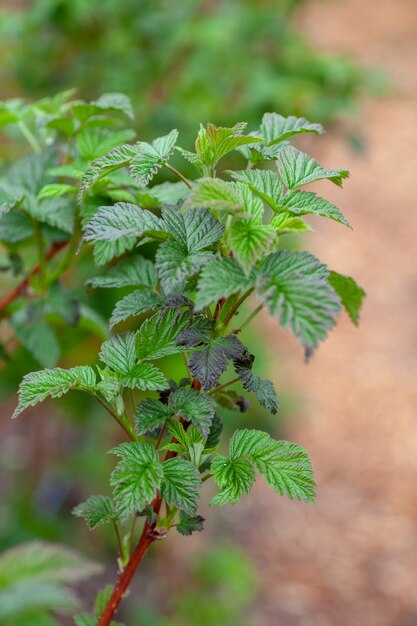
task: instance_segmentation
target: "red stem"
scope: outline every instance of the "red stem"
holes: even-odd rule
[[[24,295],[28,287],[30,279],[40,271],[40,264],[38,263],[33,267],[25,278],[13,289],[0,299],[0,313],[2,313],[14,300],[23,295]],[[68,244],[68,241],[58,243],[54,243],[45,255],[45,260],[48,261],[54,257],[60,250]]]
[[[109,626],[119,606],[123,599],[136,571],[146,554],[151,544],[156,540],[160,539],[161,537],[156,529],[157,518],[162,504],[162,497],[158,494],[151,504],[154,515],[154,521],[146,521],[140,538],[124,569],[120,572],[112,593],[103,613],[96,626]],[[195,378],[192,383],[192,388],[196,390],[201,390],[201,382]],[[168,451],[163,460],[167,460],[177,456],[177,452],[173,451]],[[181,422],[186,429],[189,424],[181,418]],[[177,441],[174,437],[171,441],[175,442]]]

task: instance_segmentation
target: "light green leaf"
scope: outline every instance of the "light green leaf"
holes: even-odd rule
[[[116,510],[122,521],[126,521],[130,517],[141,511],[152,502],[160,485],[163,474],[162,466],[159,461],[157,452],[152,445],[140,442],[130,442],[121,444],[110,451],[121,459],[111,474],[110,483],[114,488],[114,496],[116,503]]]
[[[91,102],[91,106],[92,105],[103,111],[107,111],[110,110],[115,111],[119,111],[123,113],[129,118],[134,119],[134,114],[130,98],[126,95],[122,93],[110,92],[111,93],[106,93],[101,96],[96,100]]]
[[[78,192],[78,188],[72,185],[68,184],[62,184],[56,183],[54,184],[48,184],[44,186],[38,194],[37,198],[39,200],[44,198],[57,197],[68,194],[75,194]]]
[[[269,310],[270,314],[279,318],[281,324],[284,328],[290,326],[294,334],[307,349],[317,348],[318,343],[326,337],[327,333],[335,324],[335,316],[340,312],[340,302],[337,295],[327,282],[328,272],[326,266],[322,264],[311,254],[304,252],[279,251],[268,256],[260,266],[256,287],[257,292],[261,300]]]
[[[189,278],[198,273],[201,268],[215,258],[212,252],[197,252],[189,253],[183,245],[176,242],[164,242],[159,247],[156,256],[156,265],[164,292],[168,295],[176,291]]]
[[[283,211],[275,215],[274,215],[270,223],[271,227],[272,227],[276,230],[278,234],[284,234],[293,232],[296,233],[300,233],[310,231],[311,229],[308,223],[301,217],[295,216],[288,211]]]
[[[114,371],[123,374],[130,374],[136,362],[136,351],[135,347],[136,343],[135,333],[125,333],[123,334],[115,335],[101,345],[101,349],[99,354],[99,358]]]
[[[147,398],[138,404],[135,416],[136,428],[138,434],[142,434],[151,431],[160,426],[170,417],[173,415],[172,409],[158,400],[151,398]]]
[[[226,298],[240,291],[246,291],[254,286],[254,275],[247,276],[243,271],[238,263],[232,258],[226,258],[216,259],[203,267],[200,275],[195,303],[196,310],[200,310],[224,297]]]
[[[292,136],[307,133],[322,134],[325,132],[323,127],[319,124],[311,123],[304,118],[299,118],[292,116],[284,117],[276,113],[264,113],[260,128],[260,133],[268,146],[276,144]]]
[[[169,387],[168,381],[162,372],[155,365],[148,363],[140,363],[135,365],[128,375],[123,375],[120,380],[124,387],[135,388],[142,390],[149,390],[160,391]]]
[[[32,217],[39,221],[61,230],[68,234],[72,234],[74,225],[74,219],[75,209],[73,204],[67,198],[46,198],[42,200],[32,202],[27,205],[28,211]]]
[[[35,405],[45,400],[47,397],[56,398],[60,397],[71,389],[74,388],[87,391],[95,389],[96,377],[94,370],[88,366],[77,366],[69,369],[56,368],[37,371],[25,375],[19,387],[19,403],[13,415],[14,418],[27,408]]]
[[[276,234],[273,228],[270,226],[259,224],[254,220],[240,220],[234,222],[230,228],[229,235],[230,246],[233,252],[234,256],[240,264],[246,275],[249,275],[252,269],[259,259],[260,259],[273,247],[276,242]]]
[[[316,161],[305,153],[299,151],[291,146],[280,149],[276,161],[279,174],[283,182],[289,190],[291,190],[310,183],[321,180],[326,179],[341,187],[344,179],[348,178],[350,171],[343,169],[330,169],[324,168]]]
[[[7,243],[16,243],[29,238],[33,235],[33,228],[29,218],[25,215],[16,211],[11,211],[0,215],[0,240]]]
[[[366,295],[365,290],[356,283],[353,278],[331,271],[329,274],[329,283],[340,297],[342,304],[349,316],[351,320],[355,325],[359,325],[359,316],[363,301]]]
[[[224,227],[208,210],[194,208],[184,213],[179,213],[172,209],[168,208],[163,208],[163,221],[165,230],[180,244],[185,247],[189,253],[198,252],[218,242],[222,236],[224,231]]]
[[[311,192],[306,192],[298,190],[286,194],[283,204],[288,210],[297,215],[311,214],[329,218],[350,227],[349,223],[344,217],[340,211],[335,205]]]
[[[91,219],[86,226],[84,237],[86,241],[107,241],[126,240],[125,249],[129,249],[133,247],[137,238],[143,236],[146,232],[163,230],[162,222],[159,218],[149,211],[129,203],[120,202],[112,206],[103,206],[99,210]]]
[[[126,129],[117,131],[113,131],[103,128],[85,128],[77,134],[76,142],[78,150],[82,158],[86,161],[93,161],[106,155],[115,148],[119,147],[135,138],[136,132],[130,129]]]
[[[18,583],[27,582],[42,582],[73,583],[90,577],[100,572],[102,568],[98,564],[74,551],[61,545],[38,541],[20,544],[7,550],[0,555],[0,588],[9,587]]]
[[[222,490],[211,500],[210,505],[217,504],[223,505],[229,502],[233,504],[237,502],[243,495],[248,495],[255,480],[255,474],[251,463],[246,458],[228,458],[218,454],[213,460],[211,466],[215,481]]]
[[[153,262],[138,255],[122,261],[112,268],[103,276],[97,276],[88,280],[87,284],[94,288],[117,288],[130,286],[155,288],[157,281],[157,276]]]
[[[156,292],[150,289],[140,289],[129,294],[117,302],[111,316],[109,324],[111,328],[132,316],[136,316],[144,313],[153,311],[159,308],[163,305],[164,301]]]
[[[151,144],[144,142],[138,142],[136,145],[136,154],[130,164],[130,171],[135,180],[142,186],[147,186],[154,176],[158,171],[170,157],[173,153],[178,136],[178,130],[172,130],[168,135],[156,139]]]
[[[137,144],[134,145],[127,144],[115,148],[107,154],[96,159],[86,171],[81,180],[80,195],[81,201],[86,192],[90,190],[92,186],[112,172],[128,165],[133,157],[137,154]]]
[[[166,309],[155,314],[151,317],[145,320],[137,333],[137,355],[139,359],[152,360],[161,358],[182,351],[182,347],[177,345],[176,340],[178,336],[189,324],[189,314],[173,309]]]
[[[228,171],[229,175],[235,180],[245,184],[275,212],[279,211],[284,199],[284,187],[281,180],[276,172],[269,170],[257,170]]]
[[[189,461],[177,457],[166,460],[162,465],[163,469],[163,480],[161,488],[161,492],[170,506],[175,506],[189,515],[195,514],[197,510],[197,499],[200,497],[199,490],[201,486],[201,479],[197,468]]]
[[[27,326],[22,326],[13,324],[17,338],[21,341],[24,346],[41,365],[46,368],[54,367],[58,361],[61,351],[55,330],[49,326],[44,320],[38,320]]]
[[[242,134],[246,127],[246,123],[241,122],[230,128],[222,127],[217,127],[209,123],[206,128],[201,125],[197,138],[195,146],[196,150],[196,154],[181,151],[184,156],[189,160],[205,175],[210,175],[212,168],[215,168],[220,159],[231,151],[245,145],[263,141],[262,139],[249,136],[245,136]]]
[[[117,518],[113,502],[109,497],[101,495],[92,495],[85,502],[81,503],[74,508],[72,512],[75,516],[83,518],[90,530],[92,530]]]
[[[275,490],[279,495],[285,495],[290,499],[302,500],[309,502],[315,502],[315,484],[310,460],[305,450],[299,446],[287,441],[277,441],[273,439],[266,433],[256,430],[244,429],[235,431],[230,443],[230,454],[233,459],[245,457],[251,460],[258,471]]]
[[[194,207],[214,210],[229,213],[241,213],[243,209],[240,197],[231,184],[219,178],[202,178],[196,182],[185,204],[185,207]]]

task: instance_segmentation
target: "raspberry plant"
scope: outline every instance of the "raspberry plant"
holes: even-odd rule
[[[174,529],[186,536],[204,528],[197,504],[208,480],[217,488],[210,505],[233,504],[250,492],[257,473],[281,496],[314,503],[315,483],[308,454],[297,444],[273,439],[268,433],[253,429],[238,429],[232,434],[227,452],[219,451],[222,427],[218,406],[245,412],[249,402],[234,389],[238,382],[271,413],[277,413],[278,401],[273,383],[258,376],[253,356],[239,338],[241,332],[263,307],[298,338],[308,359],[333,327],[343,306],[356,325],[364,293],[353,279],[330,270],[309,252],[284,248],[286,234],[309,231],[306,215],[319,215],[350,226],[338,208],[303,186],[325,179],[341,187],[348,170],[326,168],[288,142],[292,137],[306,133],[323,134],[323,128],[304,119],[265,113],[258,130],[246,134],[244,122],[229,128],[201,126],[192,152],[178,146],[176,129],[152,142],[119,143],[124,131],[115,131],[110,124],[114,114],[132,115],[128,100],[112,93],[93,103],[69,102],[65,95],[51,112],[51,102],[23,110],[16,106],[17,123],[36,150],[30,157],[33,170],[44,171],[45,159],[56,158],[59,164],[49,165],[41,188],[33,196],[9,179],[0,227],[19,239],[20,220],[30,218],[32,243],[43,255],[44,241],[62,227],[60,213],[41,203],[44,198],[64,198],[73,218],[60,242],[66,250],[59,264],[50,269],[48,253],[29,275],[40,279],[37,296],[41,298],[77,259],[76,250],[92,247],[95,263],[107,268],[89,280],[90,289],[116,289],[130,287],[131,291],[117,302],[109,322],[112,333],[100,349],[98,366],[78,365],[69,369],[50,368],[26,374],[19,388],[19,402],[13,417],[50,397],[56,399],[74,389],[90,394],[121,427],[125,440],[110,451],[116,458],[108,495],[94,495],[73,510],[92,530],[107,523],[117,532],[119,574],[114,587],[101,592],[94,612],[75,616],[77,626],[116,624],[112,620],[148,548]],[[164,358],[182,354],[187,376],[169,381],[164,374]],[[38,120],[42,106],[50,111],[41,120],[46,145],[43,149],[26,124],[25,115]],[[172,162],[176,153],[195,166],[196,180],[188,180]],[[222,169],[222,159],[233,151],[239,152],[242,165],[231,171]],[[178,181],[155,184],[154,176],[167,169]],[[144,521],[137,539],[131,523],[138,518]],[[114,332],[115,326],[130,323],[128,332]],[[59,182],[48,182],[48,176],[59,176]]]

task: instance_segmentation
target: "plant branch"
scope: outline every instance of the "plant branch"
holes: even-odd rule
[[[240,326],[240,330],[241,330],[247,326],[256,316],[262,309],[263,308],[263,304],[259,304],[254,310]]]
[[[155,531],[156,522],[151,522],[147,520],[145,524],[140,538],[124,569],[120,572],[112,593],[103,613],[98,621],[97,626],[109,626],[124,596],[137,569],[147,552],[150,546],[158,537]],[[158,512],[160,507],[159,503]]]
[[[208,392],[208,395],[213,395],[221,391],[227,387],[240,381],[240,377],[238,376],[212,389]]]
[[[131,425],[130,421],[123,420],[103,399],[97,394],[93,393],[92,395],[101,405],[117,422],[122,428],[128,436],[130,440],[135,441],[137,440],[137,437],[132,425]]]
[[[189,181],[175,168],[169,164],[170,163],[165,162],[165,167],[175,174],[189,189],[193,189]]]
[[[38,262],[32,269],[24,279],[20,283],[4,296],[0,300],[0,314],[15,300],[20,296],[24,295],[29,285],[30,279],[40,271],[40,265]],[[56,243],[52,245],[45,255],[46,262],[54,257],[61,249],[68,245],[67,240],[66,242]]]
[[[123,555],[124,551],[123,550],[123,546],[122,542],[118,525],[116,521],[117,520],[112,520],[112,524],[115,531],[116,536],[117,540],[120,557],[120,559],[123,559]]]
[[[17,125],[24,136],[34,151],[34,152],[38,153],[42,151],[40,145],[35,137],[26,124],[22,121],[19,121]]]
[[[239,308],[244,301],[248,298],[253,291],[253,288],[251,288],[245,292],[236,302],[232,308],[231,308],[223,322],[225,328],[228,325],[233,316]]]

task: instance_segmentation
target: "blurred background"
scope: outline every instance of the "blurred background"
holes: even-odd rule
[[[353,275],[368,293],[359,330],[344,319],[306,367],[296,342],[264,315],[246,340],[265,350],[258,358],[259,372],[273,378],[281,400],[280,414],[272,420],[257,407],[243,419],[308,448],[318,479],[318,502],[315,508],[278,499],[259,482],[251,496],[234,507],[207,511],[206,532],[188,538],[174,537],[153,552],[137,579],[121,619],[131,626],[413,626],[417,621],[417,438],[413,408],[417,400],[415,335],[416,331],[415,184],[417,167],[417,5],[415,0],[383,0],[365,3],[358,0],[89,0],[0,1],[0,100],[13,97],[40,98],[74,86],[80,96],[93,99],[107,91],[124,91],[134,100],[139,137],[148,140],[177,126],[184,146],[189,147],[199,122],[225,124],[243,120],[255,127],[264,111],[301,115],[327,126],[328,135],[307,145],[322,164],[349,167],[352,175],[343,191],[326,187],[325,196],[339,205],[354,226],[353,233],[328,220],[302,242],[335,270]],[[87,607],[99,583],[111,582],[115,575],[113,538],[104,528],[92,536],[70,512],[74,505],[105,486],[112,461],[102,452],[118,440],[111,423],[79,393],[37,408],[13,424],[10,420],[18,382],[26,372],[41,367],[23,346],[16,346],[12,361],[1,364],[0,400],[0,550],[37,537],[78,547],[92,558],[107,563],[107,573],[78,590]],[[95,360],[100,340],[71,329],[60,335],[63,367]],[[106,317],[113,304],[101,295],[80,294]],[[231,430],[243,420],[229,415]]]

